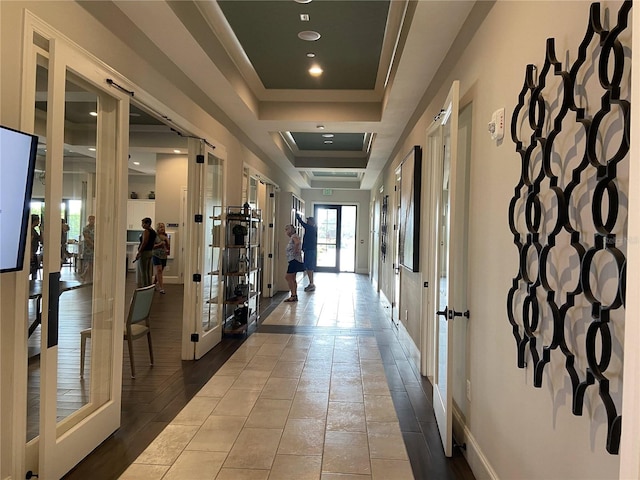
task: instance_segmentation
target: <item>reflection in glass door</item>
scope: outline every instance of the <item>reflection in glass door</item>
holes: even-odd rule
[[[122,325],[119,321],[124,311],[124,285],[117,280],[124,276],[124,263],[113,261],[122,250],[114,211],[118,210],[120,198],[124,198],[119,172],[126,173],[126,141],[128,101],[124,95],[108,94],[97,85],[103,85],[104,72],[85,59],[72,68],[70,64],[79,61],[64,44],[57,42],[55,53],[57,62],[49,62],[49,52],[34,45],[34,65],[26,77],[33,77],[32,92],[27,94],[34,108],[33,130],[39,137],[36,183],[33,195],[34,212],[29,274],[25,277],[29,283],[27,357],[27,392],[26,468],[38,473],[39,478],[59,478],[78,462],[119,426],[120,397],[118,388],[121,368]],[[83,359],[79,346],[86,339]],[[73,229],[65,223],[67,219],[73,221]],[[79,75],[84,68],[88,77]],[[48,45],[41,38],[38,45]]]
[[[318,231],[317,256],[317,271],[332,272],[355,272],[357,209],[356,205],[314,205],[314,215]]]

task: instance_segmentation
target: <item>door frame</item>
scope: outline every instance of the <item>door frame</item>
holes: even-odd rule
[[[361,213],[360,204],[356,202],[329,203],[319,202],[313,204],[313,211],[316,222],[318,217],[317,212],[317,208],[335,208],[337,212],[336,248],[336,267],[316,267],[316,271],[321,272],[339,273],[343,270],[340,269],[340,258],[342,227],[342,208],[352,206],[356,207],[356,221],[354,229],[354,238],[357,238],[358,230],[358,218]],[[354,248],[354,274],[357,269],[357,263],[358,245],[355,241]]]

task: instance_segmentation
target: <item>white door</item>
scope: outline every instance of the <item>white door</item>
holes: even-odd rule
[[[431,279],[431,289],[433,301],[429,303],[434,324],[434,347],[435,358],[433,400],[434,410],[446,456],[451,456],[453,443],[452,432],[452,389],[453,331],[451,324],[462,312],[457,310],[462,308],[465,300],[460,298],[460,282],[464,280],[458,274],[460,257],[456,255],[460,250],[463,237],[460,233],[459,225],[460,209],[458,193],[465,186],[459,184],[459,167],[457,159],[457,143],[459,96],[459,82],[455,81],[452,86],[446,101],[439,115],[427,132],[427,161],[432,173],[433,210],[434,230],[432,237],[436,243],[432,260]]]
[[[401,187],[401,169],[399,166],[395,173],[395,182],[393,199],[394,203],[392,208],[393,212],[393,281],[392,289],[393,291],[392,310],[392,321],[396,327],[400,324],[400,315],[399,311],[400,303],[401,274],[400,261],[400,227]]]
[[[276,209],[275,194],[276,188],[274,184],[266,183],[266,191],[265,204],[262,209],[263,217],[263,225],[262,223],[263,233],[262,240],[264,244],[263,248],[264,254],[262,287],[263,297],[272,298],[276,291],[274,280],[275,268],[274,264],[275,260],[275,221]]]
[[[190,139],[189,146],[188,182],[189,188],[187,206],[186,238],[185,247],[187,251],[185,256],[187,268],[184,289],[182,359],[187,360],[199,359],[221,341],[222,331],[222,286],[221,266],[224,231],[224,226],[222,217],[224,193],[224,163],[222,158],[214,153],[214,148],[206,142]]]
[[[24,478],[29,471],[41,478],[60,478],[120,426],[120,417],[124,302],[126,185],[128,137],[128,97],[107,85],[104,79],[112,74],[57,37],[56,33],[26,19],[33,44],[24,46],[27,52],[24,79],[23,128],[39,135],[39,155],[32,204],[38,221],[34,255],[33,272],[26,271],[24,277],[29,286],[27,305],[29,328],[24,352],[28,357],[26,415],[25,471],[18,478]],[[81,331],[91,328],[86,350],[84,376],[80,374],[80,355]],[[82,256],[69,263],[67,254],[79,251],[67,246],[67,240],[78,242]],[[61,219],[70,227],[63,229]],[[94,225],[82,235],[87,225]]]

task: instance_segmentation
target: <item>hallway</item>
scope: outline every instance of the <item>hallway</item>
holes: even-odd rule
[[[463,456],[457,451],[451,460],[444,457],[430,401],[430,385],[414,372],[397,341],[387,315],[366,275],[338,274],[317,274],[315,293],[300,293],[298,303],[282,303],[283,295],[263,312],[263,324],[244,341],[229,338],[198,362],[182,362],[213,374],[183,408],[135,459],[120,478],[125,479],[330,479],[474,479]],[[109,448],[101,446],[65,478],[78,478],[99,466],[104,467]],[[228,360],[211,364],[211,356],[226,356]],[[161,301],[172,295],[179,292],[174,287]],[[131,412],[122,415],[131,418]]]

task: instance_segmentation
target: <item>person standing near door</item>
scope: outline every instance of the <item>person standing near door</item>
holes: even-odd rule
[[[39,251],[42,241],[41,233],[36,229],[40,224],[40,216],[36,214],[31,214],[31,239],[30,262],[30,271],[31,279],[36,280],[38,271],[40,267],[40,262]]]
[[[91,214],[88,218],[88,224],[83,229],[83,238],[82,261],[83,269],[81,276],[82,281],[92,281],[93,275],[94,250],[95,234],[95,216]]]
[[[296,277],[298,272],[304,271],[304,266],[302,262],[302,258],[301,241],[292,224],[285,225],[285,232],[289,238],[289,241],[286,248],[286,256],[288,263],[287,272],[285,276],[290,292],[290,297],[284,300],[284,302],[298,302],[297,291],[297,282]]]
[[[314,271],[316,270],[317,260],[317,239],[318,233],[314,217],[307,217],[307,222],[303,221],[300,215],[296,213],[296,218],[301,224],[305,230],[302,243],[302,250],[304,253],[304,266],[308,279],[309,283],[304,289],[305,292],[315,291],[314,276]]]
[[[152,221],[150,217],[146,217],[141,220],[141,224],[143,231],[139,238],[140,240],[138,250],[135,261],[139,261],[137,268],[137,287],[139,288],[148,286],[152,284],[152,253],[156,237],[156,233],[152,226]]]
[[[155,272],[155,278],[156,288],[161,294],[165,294],[163,279],[163,271],[166,266],[168,256],[170,252],[170,241],[168,236],[166,233],[165,223],[159,222],[156,227],[156,237],[152,252],[152,261]]]

